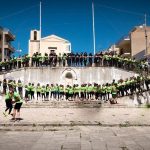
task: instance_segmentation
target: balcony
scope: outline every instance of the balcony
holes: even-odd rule
[[[121,45],[125,45],[131,42],[130,37],[128,36],[124,36],[115,44],[119,47]]]
[[[14,52],[15,48],[10,44],[11,43],[5,42],[4,48],[7,49],[11,50],[10,51]]]
[[[0,28],[1,33],[5,34],[5,38],[9,41],[14,41],[15,37],[11,32],[9,29],[5,28]]]

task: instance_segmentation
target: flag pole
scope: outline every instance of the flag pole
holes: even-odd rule
[[[94,8],[94,1],[92,1],[92,13],[93,27],[93,44],[94,56],[96,52],[95,47],[95,21]]]
[[[41,10],[41,0],[40,2],[40,39],[39,52],[40,54],[41,46],[41,42],[42,30],[42,25],[41,21],[42,23]]]

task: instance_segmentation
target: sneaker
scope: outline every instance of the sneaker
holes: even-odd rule
[[[8,114],[11,116],[13,116],[13,112],[12,114]]]
[[[6,118],[7,117],[7,113],[5,112],[3,112],[3,114]]]
[[[13,118],[9,120],[12,122],[16,122],[14,121],[17,119]]]

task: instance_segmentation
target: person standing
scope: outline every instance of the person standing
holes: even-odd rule
[[[46,90],[45,86],[43,85],[41,89],[41,91],[42,101],[45,100],[45,96]]]
[[[3,81],[3,94],[6,94],[7,86],[7,80],[5,78]]]
[[[3,113],[6,118],[7,114],[8,109],[9,110],[8,114],[10,115],[13,107],[12,102],[13,93],[13,89],[12,88],[6,93],[5,98],[6,108],[4,113],[3,111]]]
[[[17,83],[19,95],[22,97],[23,97],[23,85],[21,81],[22,80],[18,80],[18,85]]]
[[[46,100],[49,100],[49,96],[50,88],[48,83],[46,86]]]
[[[36,88],[37,96],[37,102],[38,100],[38,99],[41,95],[41,88],[40,83],[38,83]]]
[[[13,116],[12,120],[20,120],[20,110],[23,103],[23,101],[20,95],[19,94],[19,93],[13,91],[13,97],[14,101],[13,102],[15,103],[13,112]]]
[[[31,89],[31,100],[35,98],[34,95],[35,91],[35,87],[33,83],[32,82]]]
[[[29,102],[29,90],[28,85],[25,85],[25,100],[26,104],[28,100]]]
[[[22,60],[20,55],[17,59],[18,67],[19,68],[21,68],[21,64]]]
[[[117,104],[117,99],[116,101],[117,97],[117,87],[116,86],[118,85],[112,85],[112,89],[111,94],[112,92],[112,98],[108,101],[110,101],[110,104]]]
[[[59,95],[60,100],[64,99],[64,87],[65,86],[61,85],[59,87],[60,97]]]

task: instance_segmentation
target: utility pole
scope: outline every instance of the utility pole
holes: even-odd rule
[[[95,47],[95,21],[94,8],[94,1],[92,1],[92,13],[93,27],[93,44],[94,56],[96,52]]]
[[[40,54],[41,46],[41,42],[42,30],[42,22],[41,9],[41,0],[40,2],[40,39],[39,52]]]
[[[146,30],[147,22],[147,17],[145,13],[145,22],[144,26],[145,38],[145,56],[147,60],[147,48],[148,50],[147,43],[148,43],[147,40],[147,28]]]

